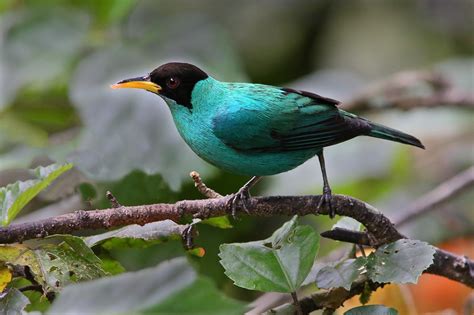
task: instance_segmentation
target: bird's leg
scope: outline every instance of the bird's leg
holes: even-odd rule
[[[330,218],[334,218],[335,214],[335,210],[333,209],[331,201],[332,197],[331,189],[329,185],[326,172],[324,156],[323,155],[323,151],[321,151],[321,152],[317,154],[319,159],[320,167],[322,172],[323,180],[323,194],[318,203],[318,210],[324,203],[328,205],[327,206],[329,210],[329,214]]]
[[[248,213],[248,208],[247,208],[250,195],[249,191],[251,187],[252,187],[258,182],[262,179],[262,176],[254,176],[245,184],[234,194],[230,198],[228,202],[232,217],[235,219],[238,208],[242,208],[246,212]]]

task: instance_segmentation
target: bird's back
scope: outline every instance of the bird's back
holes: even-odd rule
[[[337,109],[337,101],[310,93],[264,85],[232,83],[228,83],[228,93],[220,108],[213,117],[213,133],[225,143],[234,149],[249,153],[266,152],[283,152],[305,150],[319,150],[326,146],[332,145],[359,135],[368,133],[370,128],[368,121],[341,110]]]

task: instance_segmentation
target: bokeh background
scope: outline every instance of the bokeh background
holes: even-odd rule
[[[198,159],[179,137],[165,103],[152,94],[131,90],[112,91],[108,86],[121,79],[146,73],[169,60],[195,63],[219,80],[256,82],[303,89],[344,101],[350,101],[367,91],[368,87],[400,71],[436,71],[463,93],[472,93],[474,89],[474,2],[469,0],[357,1],[308,0],[242,1],[60,0],[2,0],[0,4],[0,186],[29,177],[27,169],[57,161],[72,161],[76,168],[31,203],[17,222],[35,219],[86,208],[108,207],[103,194],[108,189],[125,205],[173,201],[199,197],[188,174],[196,169],[209,186],[224,194],[236,191],[248,178],[222,172]],[[425,151],[381,140],[360,138],[326,149],[326,156],[329,178],[334,192],[351,195],[373,204],[393,219],[399,216],[411,201],[472,164],[474,160],[474,119],[472,108],[437,107],[413,109],[409,111],[384,110],[384,99],[375,97],[368,109],[361,112],[364,116],[417,136],[427,147]],[[474,193],[470,191],[403,227],[404,234],[433,243],[448,242],[461,254],[473,249],[474,225]],[[266,237],[287,218],[260,219],[242,218],[231,230],[201,227],[198,243],[207,250],[206,257],[192,261],[199,272],[212,278],[222,290],[231,296],[250,301],[256,298],[256,293],[238,289],[224,275],[217,256],[219,243],[254,240]],[[266,179],[254,190],[253,194],[312,194],[321,192],[322,181],[317,158],[292,171]],[[185,253],[178,241],[142,249],[117,250],[113,255],[129,270],[136,270]],[[460,298],[438,307],[459,310],[468,293],[449,281],[440,285]],[[412,312],[432,311],[433,301],[421,306],[419,294],[402,287],[411,298],[402,299]],[[305,221],[321,232],[334,223],[324,217],[306,217]],[[342,244],[325,241],[319,255],[323,256]],[[432,92],[424,83],[409,90],[417,95],[427,95]]]

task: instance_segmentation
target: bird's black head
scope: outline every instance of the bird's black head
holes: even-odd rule
[[[161,95],[173,100],[178,104],[192,109],[191,98],[192,91],[196,83],[209,77],[206,73],[194,65],[186,63],[167,63],[155,69],[149,74],[145,76],[123,80],[111,86],[114,88],[135,88],[144,89],[153,93]]]

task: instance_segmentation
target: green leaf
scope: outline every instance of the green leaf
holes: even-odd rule
[[[292,220],[288,221],[269,238],[265,240],[246,243],[221,244],[219,256],[226,275],[238,286],[252,290],[284,292],[293,292],[298,289],[310,271],[319,247],[319,237],[310,226],[297,226],[297,215]]]
[[[23,245],[8,245],[0,246],[0,261],[14,265],[28,266],[36,281],[44,287],[48,291],[57,291],[63,286],[74,282],[93,279],[108,275],[102,268],[102,261],[94,254],[90,248],[85,245],[81,238],[72,236],[56,236],[47,239],[50,240],[56,240],[60,242],[59,244],[44,244],[40,243],[35,249],[31,249]]]
[[[230,315],[237,315],[244,314],[246,309],[245,304],[236,300],[227,297],[221,294],[212,281],[203,277],[199,277],[192,285],[187,287],[161,302],[157,306],[147,309],[143,314],[182,314],[205,315],[219,315],[223,314]]]
[[[165,220],[149,223],[142,226],[136,224],[127,226],[119,229],[88,237],[87,236],[84,240],[88,247],[92,247],[102,243],[103,248],[110,249],[120,247],[141,247],[164,242],[170,240],[181,240],[181,235],[186,226],[177,224],[170,220]]]
[[[33,171],[37,179],[24,181],[19,181],[0,188],[0,200],[1,222],[4,226],[9,224],[14,219],[24,206],[56,179],[58,177],[65,172],[72,168],[73,164],[65,164],[61,165],[53,164],[46,167],[38,167]]]
[[[348,230],[359,231],[361,226],[361,223],[354,219],[350,217],[343,217],[335,223],[331,229],[340,228]]]
[[[152,307],[169,298],[191,285],[196,279],[196,274],[183,258],[178,258],[161,264],[156,267],[141,270],[137,272],[129,272],[114,276],[76,284],[65,287],[61,293],[55,300],[47,314],[129,314]]]
[[[368,275],[373,281],[381,283],[393,282],[400,283],[416,283],[423,271],[432,264],[435,250],[432,246],[422,241],[406,239],[402,239],[395,242],[381,246],[374,252],[369,255],[367,267]]]
[[[125,268],[118,261],[113,259],[109,257],[100,257],[102,264],[101,266],[104,271],[112,275],[116,275],[125,272]]]
[[[41,313],[34,313],[34,315],[38,315],[43,313],[44,312],[49,308],[51,304],[47,298],[46,296],[45,296],[41,293],[37,291],[24,291],[26,292],[22,292],[29,300],[29,305],[27,305],[26,309],[25,309],[28,313],[36,311]]]
[[[342,287],[347,290],[350,290],[352,282],[356,280],[363,272],[366,272],[364,267],[367,262],[367,259],[360,257],[356,259],[348,259],[338,263],[325,266],[320,269],[316,277],[316,283],[318,287],[324,289],[328,289]]]
[[[18,290],[14,288],[9,288],[6,292],[0,293],[0,314],[23,314],[25,308],[30,302],[27,297]]]
[[[94,279],[108,275],[102,268],[102,262],[84,242],[81,238],[72,236],[56,236],[52,237],[63,241],[59,245],[49,244],[44,245],[37,249],[33,250],[35,254],[42,271],[42,274],[49,289],[57,291],[64,286],[74,282]]]
[[[393,308],[389,308],[382,305],[369,305],[367,306],[361,306],[353,308],[345,312],[344,315],[398,315],[398,311],[397,310]]]
[[[203,220],[199,223],[205,224],[223,229],[228,229],[233,227],[229,220],[228,216],[222,216],[218,217],[214,217]]]

